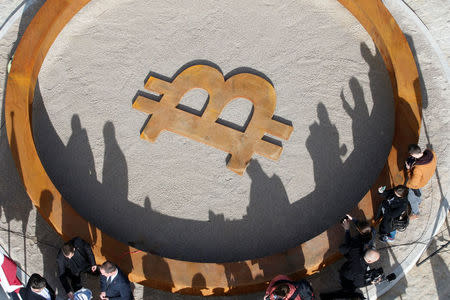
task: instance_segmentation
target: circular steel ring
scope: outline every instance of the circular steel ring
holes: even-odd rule
[[[80,216],[63,198],[46,173],[37,153],[33,139],[31,119],[32,106],[38,74],[47,52],[59,33],[70,20],[89,0],[48,0],[36,15],[25,32],[16,51],[10,73],[8,77],[5,104],[5,114],[9,145],[19,173],[30,198],[46,221],[66,240],[75,236],[80,236],[93,244],[94,253],[98,262],[108,259],[118,264],[121,269],[128,273],[131,280],[155,288],[175,292],[191,294],[200,290],[192,286],[192,277],[200,272],[206,280],[206,287],[200,287],[203,295],[236,294],[260,291],[276,274],[286,274],[296,278],[313,273],[339,258],[337,247],[343,238],[339,223],[312,239],[286,252],[257,259],[223,264],[190,262],[170,259],[139,251],[114,239],[102,232]],[[372,219],[378,204],[375,187],[386,184],[393,185],[400,184],[404,181],[402,166],[405,158],[407,145],[418,141],[421,118],[421,99],[417,68],[407,41],[393,18],[380,0],[367,1],[363,0],[337,0],[357,18],[371,36],[383,58],[391,80],[395,104],[395,130],[392,146],[386,164],[374,185],[359,203],[356,210],[362,210],[367,219]],[[232,270],[236,281],[230,287],[224,269]],[[131,259],[127,261],[122,260],[124,254],[131,253]],[[90,229],[84,233],[77,231],[81,227]]]

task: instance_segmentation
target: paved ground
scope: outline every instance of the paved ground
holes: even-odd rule
[[[430,245],[425,252],[420,258],[418,262],[420,265],[415,267],[407,273],[406,277],[380,298],[385,300],[390,299],[448,299],[450,296],[450,287],[448,283],[450,276],[449,268],[450,260],[450,250],[449,246],[440,250],[438,253],[430,257],[434,252],[450,240],[450,231],[449,218],[447,217],[446,221],[440,229],[438,234],[431,240]]]
[[[419,64],[424,86],[424,125],[421,137],[421,144],[432,144],[440,158],[438,174],[424,192],[425,198],[422,208],[422,217],[410,225],[407,232],[400,235],[392,247],[377,245],[384,252],[384,260],[380,263],[388,272],[398,269],[399,264],[406,262],[411,253],[430,242],[430,246],[420,258],[421,261],[435,249],[449,240],[449,223],[448,218],[438,231],[438,235],[432,240],[422,238],[435,223],[433,219],[439,211],[439,204],[446,197],[449,185],[449,179],[447,175],[449,170],[447,145],[445,133],[449,133],[448,110],[449,90],[437,57],[427,39],[408,15],[404,13],[398,1],[385,1],[389,8],[408,37]],[[61,289],[55,278],[55,267],[53,259],[61,240],[36,212],[25,193],[13,165],[7,144],[4,127],[2,126],[0,145],[0,167],[1,171],[0,190],[1,215],[0,242],[15,260],[17,260],[28,273],[36,272],[43,273],[53,285]],[[394,288],[385,295],[383,299],[445,299],[450,297],[448,282],[449,276],[448,266],[450,262],[449,254],[445,250],[439,254],[434,256],[421,265],[412,269],[405,278],[401,279]],[[449,61],[449,21],[450,5],[442,1],[408,1],[429,29],[440,48],[444,50],[444,57]],[[336,271],[340,263],[326,269],[310,278],[318,291],[325,291],[336,288]],[[136,285],[135,293],[137,299],[196,299],[199,297],[187,297],[165,293]],[[0,54],[1,64],[5,66],[16,39],[14,33],[0,42]],[[41,2],[37,1],[30,1],[24,16],[11,26],[11,30],[20,33],[26,26],[28,17]],[[12,2],[0,2],[2,9],[2,18],[7,17],[6,9],[14,9]],[[251,299],[260,298],[261,294],[232,298],[241,299]],[[3,82],[6,68],[2,68],[0,73]],[[89,281],[95,285],[95,281]]]
[[[399,282],[388,292],[380,299],[450,299],[450,287],[448,284],[450,277],[449,267],[450,263],[450,247],[443,248],[438,254],[432,255],[436,250],[447,243],[450,239],[450,230],[449,219],[447,215],[445,222],[439,230],[437,235],[430,241],[430,245],[420,258],[418,262],[419,266],[414,266],[407,274],[404,280]],[[450,5],[448,1],[432,0],[434,1],[413,1],[409,0],[405,1],[417,15],[427,28],[436,42],[448,64],[450,65],[450,16],[449,18]]]

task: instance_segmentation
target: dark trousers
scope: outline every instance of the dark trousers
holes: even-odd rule
[[[393,219],[391,216],[387,215],[386,214],[383,218],[379,228],[379,233],[382,235],[386,235],[393,231]]]
[[[340,274],[340,282],[343,289],[343,290],[348,291],[354,291],[356,290],[356,286],[354,285],[353,281],[349,280]]]
[[[73,274],[70,269],[66,269],[64,273],[60,276],[60,280],[66,292],[68,293],[71,291],[75,292],[80,289],[82,288],[81,281],[81,273],[77,274]]]

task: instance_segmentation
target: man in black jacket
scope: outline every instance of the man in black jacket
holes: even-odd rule
[[[374,249],[373,238],[374,234],[370,226],[361,226],[358,230],[360,234],[354,237],[351,237],[350,232],[350,221],[353,220],[351,216],[347,215],[342,221],[342,225],[345,230],[345,240],[339,249],[346,259],[346,261],[339,270],[340,279],[342,288],[341,290],[329,293],[324,293],[320,294],[321,300],[340,299],[365,299],[361,292],[355,290],[373,283],[371,282],[367,282],[367,277],[366,275],[369,269],[368,265],[379,260],[379,253]]]
[[[30,276],[27,286],[19,291],[20,296],[24,300],[55,300],[55,294],[54,290],[50,287],[45,279],[38,274],[35,273]]]
[[[129,300],[133,299],[131,291],[130,283],[128,279],[112,262],[106,261],[100,268],[100,286],[101,290],[100,299],[105,300]]]
[[[379,258],[379,253],[375,250],[373,248],[365,249],[366,245],[363,240],[357,237],[353,239],[350,234],[350,222],[348,218],[343,220],[342,225],[345,230],[345,240],[340,249],[341,252],[347,260],[339,271],[341,284],[344,290],[353,291],[356,289],[370,284],[366,282],[366,273],[367,273],[369,264],[376,262]]]
[[[380,239],[385,242],[389,242],[394,240],[396,232],[395,228],[393,228],[393,222],[395,218],[398,218],[407,211],[408,205],[407,194],[408,196],[408,188],[402,185],[399,185],[392,189],[383,191],[384,187],[380,187],[379,191],[385,199],[383,201],[378,212],[376,220],[382,216],[383,218],[381,223],[379,227]]]
[[[81,281],[81,272],[87,272],[94,273],[97,269],[97,267],[91,247],[87,242],[78,237],[76,237],[63,245],[58,253],[57,258],[59,278],[67,294],[68,298],[73,299],[73,293],[82,288]]]

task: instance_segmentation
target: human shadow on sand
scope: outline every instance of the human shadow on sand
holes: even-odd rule
[[[294,247],[324,231],[339,220],[343,214],[353,209],[380,173],[391,145],[379,144],[379,140],[386,140],[385,135],[392,136],[392,123],[385,121],[393,107],[389,97],[383,91],[390,88],[389,78],[383,79],[387,74],[379,53],[372,55],[366,44],[361,44],[361,53],[370,66],[369,76],[373,101],[373,106],[370,114],[359,80],[353,77],[349,83],[353,100],[341,93],[341,100],[353,123],[354,149],[344,162],[342,157],[347,148],[339,142],[339,133],[329,117],[327,109],[323,103],[317,106],[317,120],[309,127],[310,133],[305,145],[312,158],[316,187],[311,193],[292,203],[288,198],[283,182],[276,174],[268,176],[256,159],[252,160],[245,175],[251,177],[250,197],[246,215],[237,220],[228,220],[222,215],[210,211],[208,221],[189,220],[165,215],[152,209],[152,196],[150,191],[143,208],[128,199],[128,172],[126,159],[117,141],[114,122],[107,121],[103,129],[105,150],[101,182],[97,177],[87,131],[82,126],[83,122],[76,113],[72,118],[72,134],[67,145],[63,143],[52,125],[42,99],[36,98],[33,107],[33,124],[35,141],[39,155],[47,172],[66,200],[86,219],[91,221],[106,233],[125,243],[133,245],[140,249],[166,257],[194,261],[223,262],[248,259],[270,255]],[[138,220],[145,225],[138,228],[133,225],[133,220]]]
[[[0,215],[5,219],[7,228],[0,228],[6,231],[6,243],[2,245],[11,258],[28,274],[33,273],[36,263],[32,245],[35,243],[42,255],[43,263],[43,268],[39,273],[46,277],[52,287],[59,289],[59,281],[56,276],[56,264],[55,259],[58,249],[62,244],[62,239],[44,219],[33,211],[33,205],[29,198],[23,185],[22,175],[19,171],[20,163],[15,162],[11,150],[16,151],[18,137],[15,131],[16,121],[14,115],[10,115],[12,120],[10,136],[11,142],[8,146],[8,138],[5,123],[5,101],[7,81],[6,79],[3,86],[0,137]],[[23,12],[20,18],[17,35],[9,50],[8,59],[12,58],[23,35],[30,22],[45,2],[45,0],[38,0],[34,1],[26,1],[17,8],[23,7]],[[8,63],[1,67],[4,67],[4,74],[8,74]],[[17,223],[21,223],[19,231],[14,230]],[[32,225],[35,217],[35,226]]]

